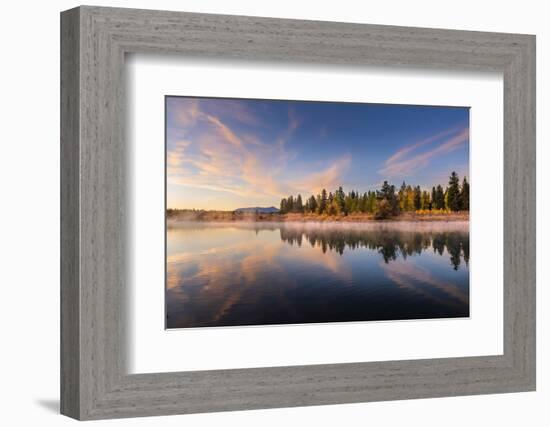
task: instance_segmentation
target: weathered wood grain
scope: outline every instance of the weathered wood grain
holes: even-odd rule
[[[93,419],[249,409],[535,390],[535,36],[476,32],[155,11],[89,7],[85,6],[62,13],[61,174],[61,262],[62,360],[61,391],[62,413],[78,419]],[[504,76],[504,355],[496,356],[190,372],[128,375],[125,368],[125,302],[127,279],[126,168],[124,55],[128,53],[174,54],[195,57],[329,64],[351,67],[378,65],[465,70],[501,71]]]
[[[80,299],[79,274],[80,263],[79,248],[80,243],[79,234],[80,219],[79,214],[79,128],[80,122],[79,117],[80,91],[79,72],[80,66],[79,57],[80,53],[79,44],[79,11],[75,9],[65,13],[61,23],[61,125],[60,133],[61,139],[60,155],[61,173],[61,196],[60,217],[61,240],[60,244],[61,252],[60,274],[61,278],[61,337],[60,341],[61,368],[60,372],[61,398],[61,413],[77,418],[80,414],[80,356],[79,303]]]

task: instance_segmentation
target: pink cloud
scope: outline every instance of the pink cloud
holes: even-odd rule
[[[246,104],[235,99],[224,99],[223,102],[209,104],[209,113],[217,117],[234,120],[251,127],[256,127],[264,125],[264,123],[255,112],[246,106]]]
[[[205,125],[203,133],[193,139],[194,150],[184,151],[189,144],[176,143],[167,153],[168,180],[170,184],[189,186],[240,195],[240,196],[261,195],[281,197],[287,193],[287,188],[277,175],[286,165],[288,156],[283,144],[266,144],[259,140],[253,135],[247,134],[239,135],[218,117],[198,110],[193,115]],[[185,165],[191,166],[187,170]]]
[[[349,167],[351,163],[351,156],[347,154],[336,160],[332,165],[331,165],[322,171],[308,175],[297,183],[297,187],[310,194],[314,194],[318,193],[323,189],[333,189],[343,184],[343,175]]]
[[[297,170],[302,176],[298,178],[288,176],[288,163],[295,155],[286,148],[286,142],[300,125],[300,120],[290,108],[288,115],[288,126],[275,142],[265,142],[250,134],[236,131],[219,117],[197,109],[193,113],[196,123],[200,120],[200,134],[195,136],[192,142],[187,140],[178,141],[167,153],[168,181],[171,185],[185,186],[223,192],[246,197],[263,198],[275,204],[274,198],[279,199],[290,194],[309,194],[318,193],[322,188],[333,189],[342,184],[342,177],[351,163],[351,156],[347,154],[337,159],[323,170],[307,174]],[[188,149],[192,143],[193,150]]]
[[[408,176],[430,164],[431,160],[437,156],[451,152],[461,147],[469,141],[469,128],[453,128],[425,139],[419,142],[403,147],[387,159],[379,173],[387,177]],[[418,152],[418,149],[430,145],[444,137],[454,135],[427,151]]]

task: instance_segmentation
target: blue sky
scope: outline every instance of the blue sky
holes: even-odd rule
[[[166,97],[167,174],[167,207],[173,208],[219,209],[226,210],[251,206],[278,206],[281,198],[300,193],[303,197],[318,193],[323,187],[330,191],[342,185],[346,191],[354,189],[362,192],[378,188],[385,179],[399,187],[403,181],[428,189],[437,184],[446,185],[450,172],[454,170],[462,177],[468,175],[469,153],[469,109],[465,107],[445,107],[373,104],[177,97]]]

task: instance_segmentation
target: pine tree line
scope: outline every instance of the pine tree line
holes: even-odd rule
[[[354,213],[369,213],[374,214],[376,218],[385,218],[397,215],[401,212],[411,212],[421,210],[469,211],[469,184],[465,176],[461,184],[458,176],[454,171],[450,174],[448,185],[445,189],[440,185],[434,186],[431,191],[421,190],[420,186],[407,185],[404,181],[398,190],[385,180],[380,190],[361,193],[355,190],[345,193],[341,186],[335,191],[327,192],[325,188],[318,195],[312,195],[304,201],[300,194],[282,199],[280,203],[280,213],[302,213],[336,215],[346,215]]]

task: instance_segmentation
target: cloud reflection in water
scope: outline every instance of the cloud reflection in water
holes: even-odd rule
[[[457,317],[467,317],[469,313],[469,236],[467,223],[415,224],[356,224],[240,223],[217,224],[187,223],[174,228],[169,227],[167,234],[167,277],[166,296],[168,328],[280,324]]]

